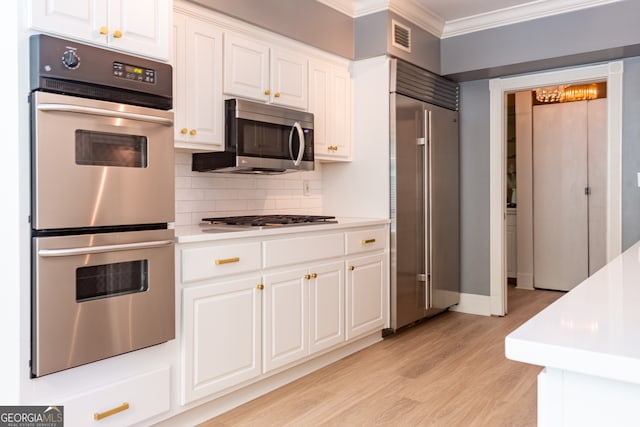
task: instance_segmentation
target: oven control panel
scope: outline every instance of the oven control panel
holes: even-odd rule
[[[154,69],[146,68],[118,62],[113,62],[113,75],[116,77],[121,78],[154,84],[155,83],[156,73]]]

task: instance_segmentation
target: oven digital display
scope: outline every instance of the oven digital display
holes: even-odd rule
[[[156,80],[156,71],[153,69],[117,62],[113,62],[113,75],[118,78],[122,78],[132,80],[148,83],[155,84]]]

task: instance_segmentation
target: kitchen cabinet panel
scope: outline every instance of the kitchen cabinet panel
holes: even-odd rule
[[[182,405],[197,399],[220,391],[260,375],[262,370],[261,357],[262,288],[259,275],[244,279],[183,289],[183,356]]]
[[[312,261],[318,259],[341,256],[344,255],[344,233],[331,233],[304,237],[300,237],[271,240],[263,242],[264,252],[264,267],[267,268],[294,264]]]
[[[85,426],[98,423],[102,426],[113,427],[136,424],[170,409],[170,367],[168,366],[150,372],[134,376],[113,384],[81,394],[60,402],[64,407],[64,420],[66,425],[73,426]]]
[[[208,246],[191,247],[180,249],[181,261],[181,279],[183,283],[188,283],[215,277],[224,276],[246,272],[253,271],[260,269],[261,251],[260,242],[253,242],[244,244],[230,245]]]
[[[345,341],[344,314],[344,266],[342,262],[335,262],[311,267],[309,270],[311,278],[309,282],[309,320],[310,354],[321,351]]]
[[[351,160],[352,139],[352,89],[350,73],[347,68],[341,68],[321,60],[311,59],[309,69],[309,111],[314,114],[314,139],[315,157],[320,160],[337,161],[346,161]]]
[[[224,117],[222,94],[222,51],[223,33],[212,24],[176,11],[174,15],[174,43],[172,64],[174,69],[175,147],[195,151],[221,151],[224,147],[223,121]]]
[[[296,269],[281,273],[265,275],[263,282],[265,287],[264,306],[264,371],[267,372],[295,361],[309,354],[308,333],[308,288],[305,278],[307,269]]]
[[[373,331],[381,329],[387,324],[388,312],[388,293],[387,284],[388,268],[386,258],[381,254],[349,259],[346,261],[347,273],[346,296],[346,338],[349,340]]]
[[[308,86],[307,77],[308,71],[307,58],[297,53],[280,48],[273,48],[258,41],[229,32],[224,34],[224,94],[232,96],[236,96],[274,104],[306,110],[307,106]]]
[[[172,4],[170,0],[58,0],[54,2],[43,0],[30,0],[29,28],[89,43],[101,45],[139,55],[168,61],[170,53],[171,8]]]

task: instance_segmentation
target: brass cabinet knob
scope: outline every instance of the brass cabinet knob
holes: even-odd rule
[[[101,26],[99,30],[99,34],[103,35],[107,35],[108,33],[108,28],[105,26]]]
[[[271,94],[270,89],[269,91],[268,89],[264,91],[265,96],[266,95],[270,95]]]
[[[257,287],[258,290],[262,290],[264,289],[264,285],[262,284],[258,284]]]
[[[330,151],[334,151],[334,152],[338,150],[338,146],[330,145],[332,146],[328,146],[328,150]]]
[[[116,38],[120,38],[124,35],[123,34],[120,30],[117,30],[113,32],[113,37]]]
[[[311,275],[309,274],[305,274],[304,278],[305,280],[309,280],[311,279]]]
[[[312,273],[311,275],[311,279],[312,278],[314,279],[318,277],[318,274],[316,273]]]
[[[277,98],[279,98],[281,96],[280,92],[276,92],[274,96]]]
[[[180,133],[183,134],[183,135],[188,133],[188,129],[186,128],[181,128]]]
[[[189,132],[189,133],[191,136],[195,136],[197,134],[197,130],[195,129],[191,129]]]
[[[355,266],[350,266],[347,268],[351,271],[355,270]]]

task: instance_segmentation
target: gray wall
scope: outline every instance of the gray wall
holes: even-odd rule
[[[192,2],[220,12],[318,48],[350,59],[354,58],[354,22],[352,18],[314,0],[270,0],[266,2],[257,2],[253,0],[191,0]]]
[[[640,55],[640,26],[637,21],[640,16],[640,1],[625,1],[530,21],[443,39],[441,47],[441,74],[457,80],[473,80],[609,60]]]
[[[632,58],[624,61],[623,88],[622,165],[622,249],[626,249],[640,239],[640,189],[637,183],[637,174],[640,170],[640,58]]]
[[[461,292],[471,294],[490,295],[489,285],[490,265],[489,259],[490,251],[489,226],[489,142],[489,80],[481,80],[460,83],[460,204],[461,214],[460,218],[461,252]]]

